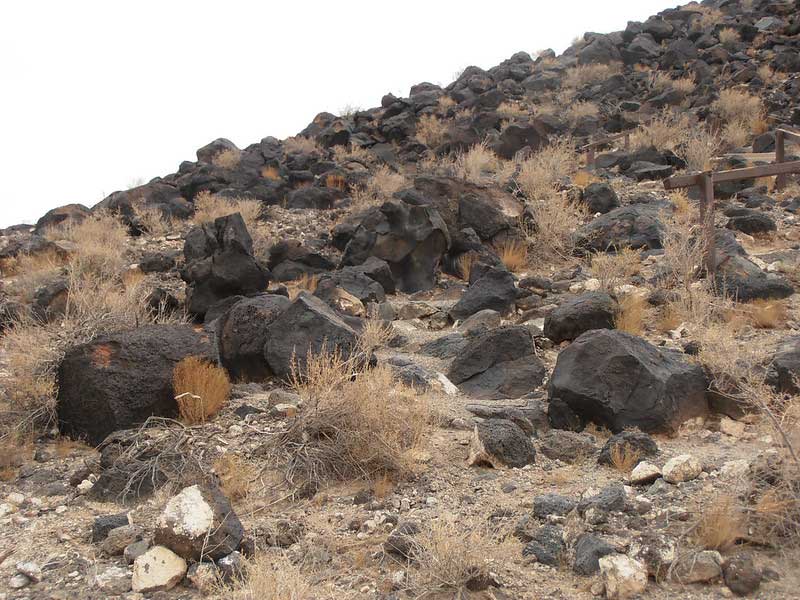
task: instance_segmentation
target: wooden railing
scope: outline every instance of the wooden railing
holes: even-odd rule
[[[785,185],[786,175],[792,173],[800,173],[800,160],[785,162],[785,146],[787,142],[800,144],[800,133],[781,128],[776,131],[776,163],[714,172],[710,171],[674,176],[664,180],[664,189],[671,190],[698,186],[700,191],[700,219],[703,226],[705,251],[704,260],[707,273],[712,276],[716,267],[716,257],[714,219],[714,184],[729,181],[736,181],[754,178],[776,176],[776,188],[779,189]]]
[[[586,167],[593,167],[595,160],[595,149],[601,146],[607,145],[620,139],[624,139],[624,147],[627,151],[630,147],[630,137],[633,132],[631,129],[623,132],[605,137],[591,142],[579,148],[579,151],[586,153]]]

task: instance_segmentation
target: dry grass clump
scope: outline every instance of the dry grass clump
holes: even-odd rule
[[[469,149],[466,153],[459,154],[455,159],[453,169],[456,176],[476,184],[501,183],[508,180],[515,170],[515,165],[500,158],[484,144],[478,144]]]
[[[436,116],[428,114],[421,117],[418,121],[416,127],[416,132],[415,137],[421,143],[431,148],[436,148],[441,144],[448,126],[443,120]]]
[[[79,223],[72,223],[55,231],[50,231],[49,236],[60,235],[60,239],[72,241],[77,247],[70,255],[69,262],[72,271],[103,277],[115,277],[128,265],[124,249],[128,239],[128,229],[117,215],[107,211],[97,211]]]
[[[148,234],[155,236],[163,236],[170,232],[173,228],[174,224],[170,219],[166,218],[161,210],[157,206],[149,205],[139,204],[134,207],[134,214],[136,218]]]
[[[55,252],[48,251],[34,254],[21,254],[13,259],[13,264],[6,265],[3,270],[5,276],[14,275],[14,279],[7,289],[16,297],[26,303],[32,300],[35,292],[38,288],[52,281],[63,272],[68,259]]]
[[[473,265],[477,262],[478,256],[472,252],[467,252],[460,255],[456,261],[459,275],[463,280],[468,281],[470,280],[470,276]]]
[[[214,461],[213,465],[213,469],[218,478],[222,490],[226,496],[233,500],[237,500],[245,498],[251,491],[253,483],[256,478],[256,471],[249,463],[233,453],[225,453]]]
[[[618,330],[635,335],[641,335],[644,331],[644,326],[647,304],[646,298],[638,294],[628,294],[619,301],[619,307],[614,319],[615,326]]]
[[[219,593],[216,597],[231,600],[314,600],[319,598],[319,585],[313,585],[298,567],[282,554],[272,553],[261,553],[245,561],[242,574],[234,578],[231,583],[220,586]]]
[[[641,457],[640,452],[630,444],[625,443],[621,444],[616,444],[612,446],[610,453],[611,462],[614,468],[623,473],[630,473],[639,462]]]
[[[273,165],[265,165],[260,171],[261,177],[270,180],[276,181],[281,179],[280,171],[279,168]]]
[[[745,91],[734,89],[726,89],[721,91],[717,100],[712,104],[712,108],[725,123],[722,133],[723,139],[733,146],[737,147],[746,145],[749,141],[751,135],[761,133],[765,130],[766,124],[764,117],[764,107],[760,98]]]
[[[181,418],[186,423],[190,425],[205,423],[209,418],[217,414],[228,400],[230,393],[230,381],[226,371],[222,368],[200,357],[192,356],[182,359],[175,367],[173,373],[173,389]]]
[[[588,117],[597,117],[600,113],[599,107],[596,103],[588,101],[579,101],[570,104],[565,112],[565,116],[570,123],[574,125],[583,118]]]
[[[403,189],[409,185],[408,181],[403,174],[393,171],[388,166],[384,165],[377,169],[365,184],[351,188],[351,197],[353,205],[357,208],[379,205],[388,200],[397,192]]]
[[[217,153],[212,159],[212,164],[217,167],[227,169],[233,169],[237,167],[241,160],[241,151],[232,148],[228,148]]]
[[[305,291],[312,294],[316,291],[319,280],[319,276],[317,274],[303,273],[298,279],[291,281],[286,284],[291,299],[294,300],[301,292]]]
[[[735,498],[728,495],[723,495],[715,499],[703,512],[694,532],[696,542],[705,549],[723,551],[729,550],[746,534],[745,519],[740,507]]]
[[[683,144],[676,149],[676,154],[687,163],[687,170],[692,171],[704,171],[712,168],[711,160],[718,155],[721,149],[722,145],[718,136],[702,127],[698,127],[689,132]]]
[[[501,115],[510,118],[527,118],[531,113],[528,109],[519,102],[509,101],[505,101],[499,105],[496,112]]]
[[[631,146],[635,149],[654,147],[659,150],[674,150],[686,140],[689,134],[691,126],[689,116],[684,113],[673,112],[665,110],[649,122],[641,125],[631,136]]]
[[[562,182],[577,171],[578,161],[578,155],[570,139],[562,138],[553,141],[535,153],[520,165],[520,171],[516,178],[517,184],[521,190],[529,200],[534,200],[548,198],[561,186]]]
[[[591,259],[590,270],[593,276],[599,280],[601,290],[613,293],[617,287],[633,276],[639,273],[641,269],[641,257],[639,251],[629,248],[624,248],[620,251],[615,253],[595,253]]]
[[[437,103],[438,109],[442,112],[447,112],[451,108],[456,105],[456,101],[448,95],[443,95],[438,98]]]
[[[359,146],[354,146],[350,144],[346,146],[340,145],[332,147],[334,159],[337,163],[342,163],[350,161],[355,161],[367,165],[371,163],[373,159],[372,155],[364,148]]]
[[[757,72],[758,77],[766,84],[773,84],[777,82],[778,78],[776,72],[768,64],[763,64],[758,67]]]
[[[741,34],[735,29],[727,27],[719,31],[718,36],[720,43],[721,44],[728,49],[736,48],[735,47],[741,39]]]
[[[325,179],[325,186],[329,188],[337,189],[341,191],[346,190],[347,186],[346,178],[342,175],[338,174],[328,174]]]
[[[509,271],[517,273],[525,269],[528,264],[528,251],[527,244],[520,240],[516,239],[507,239],[498,245],[495,250],[501,261]]]
[[[577,89],[599,82],[604,81],[621,71],[621,64],[617,63],[601,64],[579,65],[571,68],[566,71],[562,80],[562,88]]]
[[[12,480],[17,476],[19,468],[28,460],[32,457],[34,448],[33,443],[33,438],[28,431],[17,430],[13,430],[0,437],[0,481],[7,482]]]
[[[430,412],[426,398],[395,380],[389,366],[383,365],[365,369],[363,352],[355,352],[347,359],[337,350],[323,349],[320,354],[308,354],[305,374],[301,375],[295,368],[291,385],[303,400],[303,405],[296,418],[275,440],[273,449],[287,460],[286,479],[291,486],[307,482],[317,484],[333,480],[345,481],[357,479],[372,480],[384,477],[399,479],[406,477],[413,471],[417,451],[424,445],[428,437]],[[359,349],[375,344],[374,330],[361,338]]]
[[[787,308],[785,302],[778,300],[768,300],[758,299],[746,305],[744,310],[754,327],[762,329],[773,329],[781,327],[785,324],[787,316]]]
[[[322,147],[314,140],[301,136],[294,136],[283,140],[283,149],[285,154],[298,153],[304,153],[308,154],[313,153],[322,153],[323,151]]]
[[[574,184],[582,188],[586,187],[592,183],[596,183],[601,180],[593,173],[589,171],[585,170],[581,170],[574,174],[572,179]]]
[[[248,230],[252,234],[261,213],[261,204],[256,200],[244,198],[227,198],[219,197],[207,191],[201,191],[194,199],[195,212],[192,218],[193,223],[200,225],[207,223],[212,223],[215,219],[238,212],[242,217]]]

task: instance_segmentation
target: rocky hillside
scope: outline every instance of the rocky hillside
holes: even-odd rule
[[[36,223],[0,230],[0,598],[447,599],[800,597],[800,332],[800,226],[800,175],[717,184],[713,226],[716,261],[708,266],[696,189],[667,193],[663,181],[671,175],[775,162],[776,128],[800,127],[800,1],[713,0],[672,9],[611,34],[587,33],[562,54],[519,52],[490,70],[469,66],[447,88],[420,82],[405,99],[386,94],[378,107],[337,116],[322,112],[297,136],[284,140],[268,137],[241,150],[225,138],[212,141],[172,173],[113,195],[91,208],[76,203],[52,209]]]

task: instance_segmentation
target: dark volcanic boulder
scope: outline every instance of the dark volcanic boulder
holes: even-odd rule
[[[790,297],[794,292],[794,288],[786,279],[774,273],[766,272],[748,258],[745,252],[728,231],[718,231],[716,235],[716,266],[714,282],[718,293],[722,294],[741,302],[748,302],[758,299],[780,299]]]
[[[800,336],[796,336],[787,340],[779,347],[778,351],[774,356],[768,372],[768,379],[769,383],[781,391],[795,394],[800,393]]]
[[[605,183],[596,182],[589,185],[581,192],[581,201],[586,204],[591,213],[606,213],[620,206],[620,203],[617,194],[611,186]]]
[[[661,239],[663,231],[663,225],[659,218],[660,205],[651,205],[637,204],[617,208],[595,219],[582,228],[578,235],[578,244],[585,249],[592,251],[606,251],[610,249],[618,250],[627,247],[637,249],[658,249],[662,247]]]
[[[542,383],[545,373],[544,365],[535,354],[532,334],[528,328],[521,326],[506,326],[482,333],[466,345],[457,356],[448,372],[448,378],[459,387],[463,393],[476,398],[487,399],[516,398],[532,391]]]
[[[471,442],[469,464],[476,466],[481,465],[497,468],[506,466],[519,468],[535,462],[536,450],[530,438],[515,422],[503,419],[490,419],[481,421],[476,424]]]
[[[385,301],[385,292],[382,285],[364,273],[353,267],[346,267],[344,269],[320,276],[314,295],[328,302],[332,301],[337,288],[344,290],[365,304],[369,302],[378,303]]]
[[[660,350],[641,338],[620,331],[600,329],[586,332],[559,354],[548,389],[552,413],[557,406],[564,406],[577,414],[583,424],[591,421],[617,432],[634,426],[645,432],[673,432],[687,419],[707,414],[708,410],[706,395],[707,381],[701,366],[685,362],[674,354]],[[551,415],[551,422],[559,415]]]
[[[645,433],[633,430],[635,431],[624,431],[614,435],[607,440],[598,457],[598,464],[613,466],[613,453],[618,452],[622,455],[636,456],[636,464],[648,457],[658,454],[658,446],[651,436]]]
[[[186,235],[184,247],[185,266],[180,275],[187,284],[187,303],[189,312],[201,318],[213,304],[224,298],[240,294],[245,295],[263,291],[269,282],[269,271],[260,265],[253,256],[252,240],[239,213],[217,218],[214,222],[195,227]]]
[[[547,143],[547,131],[536,121],[529,123],[516,123],[508,125],[501,133],[498,140],[493,147],[494,151],[501,157],[508,160],[513,159],[516,153],[524,148],[529,147],[534,152]]]
[[[575,339],[583,333],[593,329],[614,329],[614,321],[618,308],[617,302],[610,296],[603,292],[588,292],[573,299],[566,301],[547,315],[544,324],[544,335],[556,343]]]
[[[271,376],[272,372],[264,357],[264,347],[266,343],[268,326],[291,304],[290,299],[279,295],[262,294],[257,296],[240,300],[219,318],[216,329],[218,350],[221,363],[228,371],[232,379],[243,381],[259,381]]]
[[[436,283],[435,273],[440,261],[450,244],[448,229],[436,209],[430,206],[419,206],[400,201],[389,201],[367,213],[346,246],[342,260],[342,266],[360,265],[372,256],[385,260],[388,264],[398,288],[405,293],[431,289]]]
[[[502,314],[507,314],[513,309],[517,295],[514,276],[505,269],[489,267],[485,267],[479,276],[474,279],[455,306],[450,310],[449,314],[453,320],[462,320],[482,310],[491,309]]]
[[[59,367],[58,380],[57,414],[61,433],[74,438],[82,438],[92,445],[98,445],[111,432],[142,423],[151,415],[174,416],[177,411],[172,384],[174,366],[182,359],[188,356],[212,357],[212,345],[207,337],[188,326],[170,325],[149,325],[134,330],[99,337],[88,343],[74,347],[67,352]]]
[[[296,361],[299,373],[305,373],[308,353],[319,354],[324,348],[330,351],[338,350],[345,358],[355,349],[357,338],[356,333],[342,318],[320,299],[302,291],[286,310],[267,327],[264,355],[269,366],[276,376],[286,377],[292,374],[292,364]]]
[[[776,230],[776,223],[769,215],[755,210],[749,210],[745,213],[730,217],[725,227],[741,231],[750,235],[769,232]]]
[[[35,228],[38,233],[49,227],[53,227],[65,224],[76,224],[82,222],[91,212],[86,206],[79,204],[71,204],[59,207],[50,210],[37,221]]]

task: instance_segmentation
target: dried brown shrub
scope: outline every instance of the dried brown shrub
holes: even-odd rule
[[[738,540],[746,534],[745,521],[740,505],[734,496],[723,495],[715,499],[703,512],[695,530],[695,538],[697,543],[705,549],[712,550],[725,551],[733,547]]]
[[[323,151],[321,146],[314,140],[301,136],[288,137],[283,142],[283,149],[285,154],[298,153],[322,153]]]
[[[718,36],[720,43],[727,48],[731,48],[735,47],[737,43],[741,40],[741,36],[739,32],[735,29],[727,27],[719,31]]]
[[[398,191],[408,186],[408,181],[404,175],[395,171],[384,165],[377,169],[369,180],[363,185],[351,188],[351,196],[353,205],[357,208],[379,205],[388,200]]]
[[[174,223],[164,215],[160,208],[156,206],[140,204],[134,207],[134,213],[138,220],[143,226],[145,230],[149,235],[156,236],[162,236],[168,233],[173,229]]]
[[[213,464],[213,469],[219,480],[220,486],[225,495],[233,500],[238,500],[246,497],[250,492],[256,477],[256,471],[252,465],[237,455],[230,452],[227,452],[215,460]]]
[[[217,153],[212,159],[212,164],[220,168],[229,169],[233,169],[237,167],[241,160],[241,153],[238,149],[228,148]]]
[[[639,251],[631,248],[625,248],[615,253],[597,253],[592,255],[590,269],[593,276],[599,280],[600,289],[604,291],[614,293],[616,287],[622,284],[628,279],[639,273],[641,269],[641,257]]]
[[[684,113],[665,110],[647,123],[641,125],[631,136],[631,146],[635,149],[654,147],[660,150],[674,150],[682,144],[688,137],[691,130],[690,118]]]
[[[612,446],[610,453],[611,462],[615,469],[624,473],[630,473],[634,467],[638,464],[641,457],[640,452],[631,445],[627,443],[617,444]]]
[[[525,269],[528,265],[528,248],[526,243],[518,239],[510,238],[497,245],[496,249],[497,255],[508,270],[516,273]]]
[[[183,359],[175,367],[173,374],[173,389],[181,418],[186,423],[190,425],[204,423],[210,418],[217,414],[226,403],[230,393],[230,381],[226,371],[222,368],[200,357],[191,356]]]
[[[630,294],[623,297],[619,303],[619,307],[614,319],[615,327],[619,330],[635,335],[641,335],[644,330],[647,302],[646,298],[638,294]]]
[[[703,128],[698,127],[690,131],[683,144],[676,149],[676,154],[681,158],[686,161],[688,170],[693,171],[704,171],[712,168],[712,159],[718,155],[722,145],[720,140],[715,134],[710,132]]]
[[[783,326],[787,317],[787,308],[785,302],[778,300],[764,300],[760,299],[747,304],[745,308],[745,312],[754,326],[761,329],[774,329]]]
[[[436,148],[441,144],[448,126],[442,119],[434,115],[423,115],[418,121],[416,127],[416,132],[415,137],[421,143],[431,148]]]
[[[320,594],[320,585],[312,582],[306,575],[283,554],[271,552],[258,554],[244,562],[242,574],[234,577],[232,582],[220,585],[217,597],[232,600],[315,600],[334,597]]]
[[[621,71],[621,64],[617,63],[601,64],[579,65],[571,68],[567,70],[561,82],[563,88],[574,89],[578,89],[607,79]]]
[[[259,201],[245,198],[225,198],[216,196],[206,191],[198,193],[194,200],[195,213],[192,218],[193,222],[198,225],[212,222],[218,218],[236,213],[241,215],[251,235],[257,227],[257,223],[261,213],[261,205]]]
[[[17,476],[19,468],[32,458],[34,446],[33,445],[33,437],[30,432],[18,429],[15,429],[7,432],[0,439],[0,481],[6,482],[12,480]]]

